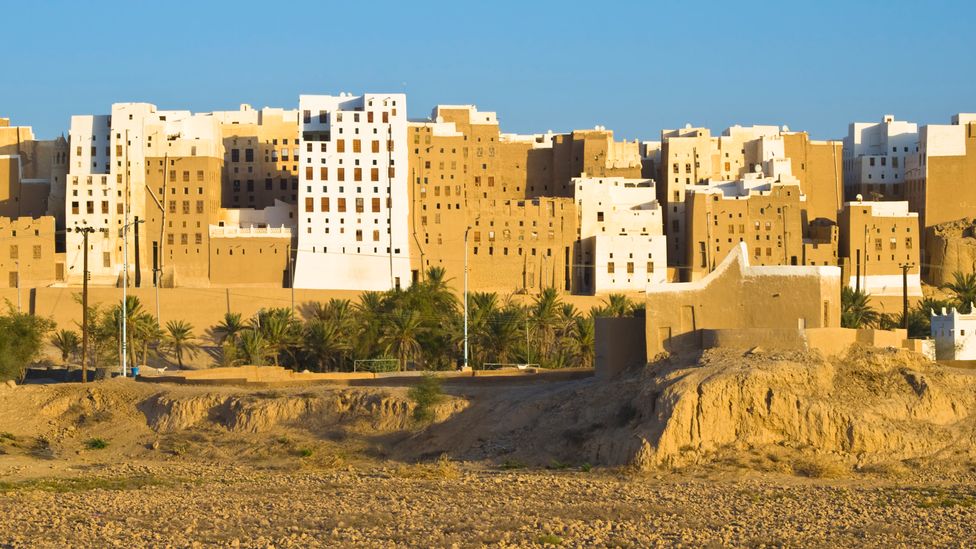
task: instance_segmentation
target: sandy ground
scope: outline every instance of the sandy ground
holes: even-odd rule
[[[796,423],[784,422],[777,403],[798,378],[780,374],[826,368],[823,364],[735,358],[736,368],[716,366],[717,357],[680,377],[680,399],[697,393],[697,404],[664,414],[667,389],[653,399],[659,388],[640,375],[607,385],[593,379],[520,386],[449,387],[431,426],[411,422],[412,404],[404,388],[301,387],[266,389],[159,385],[121,380],[0,390],[0,547],[176,547],[199,546],[290,547],[517,547],[555,545],[572,547],[723,546],[762,547],[965,547],[976,541],[976,463],[970,451],[973,433],[969,400],[958,395],[971,390],[970,378],[885,355],[857,369],[863,379],[835,371],[828,401],[841,412],[864,395],[875,395],[883,405],[868,405],[874,420],[843,424],[890,437],[859,446],[861,454],[817,451],[790,441],[812,426],[831,425],[829,413]],[[704,450],[718,428],[673,442],[676,454],[707,457],[673,469],[612,461],[618,456],[637,456],[627,441],[661,427],[686,429],[680,410],[699,409],[695,423],[733,421],[743,443]],[[759,411],[738,416],[725,403],[731,398]],[[910,442],[916,457],[906,457],[885,440]],[[786,401],[796,410],[795,398],[813,390],[797,388]],[[954,437],[954,444],[926,444],[928,438]],[[864,448],[890,459],[871,461]],[[723,395],[709,404],[709,393]]]

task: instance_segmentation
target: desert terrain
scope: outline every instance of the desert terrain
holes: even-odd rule
[[[828,359],[816,354],[712,351],[692,363],[663,362],[613,378],[533,383],[445,383],[431,422],[414,420],[417,404],[406,387],[286,386],[269,388],[194,386],[113,380],[94,383],[0,388],[0,547],[122,546],[127,547],[494,546],[640,547],[649,546],[967,546],[976,538],[976,462],[972,450],[976,427],[976,375],[969,371],[940,367],[908,352],[854,349],[848,356]]]

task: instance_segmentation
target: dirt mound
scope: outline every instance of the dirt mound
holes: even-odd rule
[[[360,390],[333,390],[292,394],[278,391],[249,393],[182,395],[167,391],[152,396],[139,404],[139,408],[145,416],[149,427],[158,432],[173,432],[205,425],[223,427],[233,432],[265,432],[280,426],[300,426],[305,429],[342,424],[352,424],[376,433],[390,432],[408,427],[414,404],[402,394],[395,392]],[[438,412],[442,418],[464,407],[461,401],[451,401]]]
[[[0,401],[0,432],[37,438],[35,446],[51,448],[52,455],[74,450],[94,437],[107,440],[121,452],[191,439],[208,449],[231,448],[217,455],[246,459],[239,449],[288,439],[309,446],[328,440],[409,462],[446,454],[457,459],[511,464],[634,465],[644,468],[675,467],[730,461],[748,462],[750,455],[772,456],[818,475],[831,468],[820,457],[849,469],[917,459],[969,459],[976,437],[976,372],[942,367],[908,351],[853,348],[847,357],[827,359],[817,353],[745,353],[713,349],[692,366],[663,362],[607,380],[595,379],[510,386],[464,385],[446,389],[453,394],[437,406],[434,423],[423,427],[412,420],[414,405],[404,388],[287,388],[259,391],[249,389],[151,385],[116,379],[95,384],[19,388],[6,391]]]
[[[403,451],[418,453],[440,448],[462,458],[532,463],[583,463],[651,467],[677,467],[713,461],[718,455],[770,447],[793,452],[826,455],[853,466],[968,452],[976,438],[974,415],[976,408],[976,376],[966,371],[943,368],[907,351],[853,349],[848,357],[828,360],[816,353],[750,354],[717,350],[707,352],[695,366],[681,367],[665,363],[606,382],[587,380],[524,394],[475,400],[468,409],[404,443]]]

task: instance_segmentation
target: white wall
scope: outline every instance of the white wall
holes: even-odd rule
[[[295,284],[299,288],[364,290],[386,290],[398,285],[407,287],[411,280],[408,239],[407,116],[406,96],[402,94],[367,94],[362,96],[300,96],[301,127],[298,208],[298,243]],[[378,168],[378,181],[371,181],[371,168]],[[374,139],[380,141],[379,152],[371,152]],[[362,169],[361,181],[355,181],[355,168]],[[373,198],[379,199],[379,211],[373,212]],[[323,211],[322,201],[326,197],[329,202],[329,211]],[[361,150],[354,153],[354,140],[360,140]],[[337,152],[339,140],[344,142],[344,152]],[[321,178],[321,168],[328,168],[327,178]],[[393,141],[393,152],[387,150],[387,140]],[[362,201],[362,212],[357,212],[357,199]],[[393,178],[388,177],[388,167],[394,167]],[[311,199],[311,212],[306,206],[307,199]],[[338,211],[344,199],[345,211]],[[379,231],[378,240],[374,240],[374,231]],[[340,169],[344,171],[343,180],[339,178]],[[310,167],[312,178],[305,172]]]
[[[961,314],[953,307],[948,312],[944,309],[931,316],[931,335],[936,343],[936,358],[940,360],[976,360],[976,314]]]

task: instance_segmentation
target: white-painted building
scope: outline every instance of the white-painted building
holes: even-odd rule
[[[953,307],[947,312],[943,307],[941,314],[931,310],[931,337],[935,340],[936,360],[976,360],[976,312],[965,314],[960,313]],[[976,311],[970,304],[971,311]]]
[[[68,284],[76,284],[82,281],[83,262],[82,235],[76,228],[93,227],[97,231],[89,235],[89,270],[92,284],[119,284],[123,267],[122,232],[127,204],[129,221],[146,219],[147,192],[146,187],[146,159],[152,157],[208,156],[223,157],[218,121],[208,115],[193,115],[187,111],[158,111],[155,105],[143,103],[117,103],[112,106],[112,115],[84,115],[72,117],[69,132],[69,154],[65,193],[66,259]],[[130,277],[138,267],[142,272],[144,280],[151,279],[152,258],[148,238],[137,239],[132,231],[129,240]],[[136,265],[136,246],[139,250],[140,263]]]
[[[580,246],[577,257],[577,263],[582,271],[582,289],[586,292],[644,291],[648,286],[665,283],[667,279],[667,242],[663,230],[662,210],[657,200],[654,180],[647,179],[630,179],[618,177],[600,178],[574,178],[573,183],[579,218]]]
[[[885,115],[880,123],[864,123],[856,122],[849,125],[848,135],[844,138],[843,151],[844,163],[843,167],[845,192],[850,199],[860,193],[866,198],[871,198],[872,193],[878,193],[888,199],[903,199],[905,195],[904,187],[906,162],[907,158],[918,152],[919,132],[916,123],[895,120],[893,115]]]
[[[362,290],[383,290],[407,286],[411,283],[408,238],[407,107],[405,94],[367,94],[360,96],[341,94],[337,96],[301,95],[300,100],[301,121],[298,217],[298,243],[294,287],[307,288]]]

